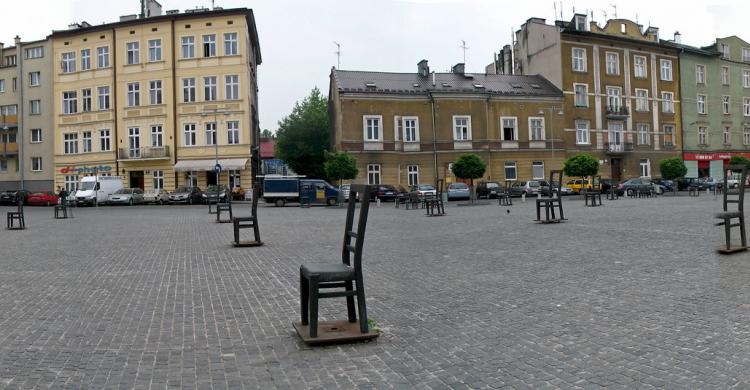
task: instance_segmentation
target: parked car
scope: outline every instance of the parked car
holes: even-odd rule
[[[583,188],[589,189],[593,188],[593,187],[590,180],[588,179],[570,179],[565,185],[570,188],[571,188],[574,193],[579,194]]]
[[[634,178],[628,179],[618,184],[618,195],[622,195],[627,194],[629,197],[638,191],[646,191],[653,190],[657,193],[661,193],[660,188],[652,183],[649,178]]]
[[[543,196],[549,196],[550,190],[550,186],[547,180],[540,180],[540,191]],[[565,186],[560,186],[560,192],[562,196],[574,194],[572,188]],[[558,182],[552,182],[552,187],[551,185],[553,191],[557,191]]]
[[[453,200],[460,199],[470,199],[470,190],[468,185],[464,183],[452,183],[448,186],[447,191],[447,201]]]
[[[47,191],[45,192],[38,192],[30,194],[27,199],[27,203],[30,205],[41,206],[47,206],[54,205],[59,203],[59,199],[58,195],[51,191]]]
[[[138,204],[144,204],[144,193],[142,189],[138,188],[121,188],[108,196],[107,203],[112,205],[117,204],[129,205]]]
[[[659,186],[662,188],[662,192],[669,192],[673,191],[675,185],[674,181],[670,180],[660,179],[661,178],[653,180],[654,184]]]
[[[23,199],[23,203],[28,205],[27,199],[30,194],[30,191],[24,190],[8,190],[0,193],[0,204],[4,204],[13,205],[17,204],[19,199]]]
[[[476,191],[476,195],[478,199],[484,197],[489,199],[493,198],[497,198],[499,194],[503,191],[503,187],[498,182],[492,181],[481,181],[477,184]]]
[[[437,191],[433,185],[427,184],[420,184],[416,185],[410,187],[410,193],[416,193],[418,197],[422,198],[429,196],[437,196]]]
[[[202,192],[199,187],[179,187],[169,194],[168,200],[170,204],[177,203],[185,203],[190,204],[199,203],[203,201]]]
[[[229,188],[225,185],[209,185],[203,193],[202,196],[202,201],[205,203],[211,202],[213,203],[222,202],[226,202],[228,195],[230,192]]]
[[[375,187],[375,191],[371,193],[371,200],[379,199],[382,201],[393,201],[398,194],[398,190],[392,185],[382,184]]]
[[[723,187],[723,179],[720,179],[712,177],[707,177],[703,178],[700,178],[703,184],[703,189],[707,188],[711,190],[715,190],[714,189]]]
[[[682,178],[677,181],[678,189],[680,191],[689,189],[687,187],[694,187],[700,190],[704,190],[704,183],[702,179],[696,178]]]
[[[616,188],[620,181],[616,179],[610,178],[603,178],[605,179],[601,179],[601,182],[599,186],[601,194],[602,193],[608,193],[612,187]]]
[[[348,201],[348,200],[350,193],[350,186],[349,184],[346,184],[339,186],[339,188],[338,188],[344,200],[344,201]]]
[[[144,192],[144,203],[154,203],[163,204],[168,202],[168,197],[169,195],[167,191],[163,189],[154,189]]]
[[[540,182],[537,180],[533,180],[529,181],[520,181],[514,182],[510,189],[510,196],[521,196],[525,193],[527,196],[536,194],[540,192],[541,188]]]

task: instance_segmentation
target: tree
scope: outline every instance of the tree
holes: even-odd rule
[[[456,161],[452,165],[452,172],[456,177],[464,179],[471,179],[471,200],[474,201],[474,192],[473,179],[479,178],[483,176],[486,169],[486,165],[478,155],[473,153],[461,154]]]
[[[261,138],[267,139],[272,138],[274,137],[273,133],[268,129],[264,129],[261,133]]]
[[[750,159],[746,158],[742,156],[732,156],[729,160],[728,164],[731,165],[745,165],[750,171]]]
[[[327,178],[331,181],[351,180],[357,178],[358,170],[356,164],[357,159],[343,152],[337,151],[332,153],[327,151],[326,156],[326,160],[324,164],[324,168]]]
[[[588,176],[592,176],[598,174],[599,166],[598,160],[589,154],[578,154],[565,160],[563,170],[564,174],[571,177],[581,177],[582,181],[582,189],[586,188],[583,179]]]
[[[679,157],[675,157],[665,159],[660,162],[660,170],[662,178],[666,180],[675,180],[682,177],[687,173],[687,169],[684,163]],[[678,185],[675,181],[672,188],[673,193],[675,196]]]
[[[321,94],[317,87],[301,102],[296,102],[291,114],[279,121],[279,128],[276,135],[277,139],[275,149],[277,156],[288,164],[290,168],[299,174],[312,178],[325,178],[324,164],[325,160],[325,152],[328,151],[330,136],[327,102],[327,98]]]

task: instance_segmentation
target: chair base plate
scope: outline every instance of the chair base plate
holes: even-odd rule
[[[748,247],[744,246],[736,246],[728,248],[724,245],[720,245],[719,249],[717,250],[719,253],[726,254],[730,254],[744,251],[748,250]]]
[[[318,345],[351,342],[370,340],[378,337],[379,333],[371,330],[367,333],[360,333],[359,322],[350,322],[346,320],[335,320],[333,321],[319,321],[318,326],[318,336],[313,338],[309,336],[309,325],[304,325],[300,322],[294,322],[293,325],[298,334],[307,345]]]
[[[6,230],[25,230],[25,227],[7,227]]]
[[[239,242],[233,241],[230,243],[235,247],[254,247],[263,245],[262,241],[260,242],[252,240],[253,241],[247,240],[240,240]]]
[[[560,219],[551,219],[549,220],[534,220],[534,222],[545,224],[556,223],[561,223],[565,221],[566,220]]]
[[[216,220],[216,223],[232,223],[232,222],[231,218],[230,220]]]

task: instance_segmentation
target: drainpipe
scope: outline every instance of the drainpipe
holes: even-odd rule
[[[491,179],[491,141],[489,135],[489,101],[491,96],[488,92],[485,102],[485,126],[486,124],[485,130],[486,140],[488,148],[488,179],[492,180]]]
[[[23,120],[24,110],[24,89],[25,85],[23,75],[23,54],[21,48],[21,38],[17,35],[15,38],[16,54],[18,67],[17,65],[18,102],[17,121],[17,150],[20,185],[20,189],[25,189],[24,180],[24,159],[25,157],[23,152],[24,146],[23,140],[24,128]]]
[[[435,107],[435,102],[434,97],[431,92],[427,92],[431,102],[432,124],[432,137],[433,149],[434,177],[434,181],[436,185],[439,177],[438,170],[437,156],[436,141],[436,129],[435,118],[436,114]]]

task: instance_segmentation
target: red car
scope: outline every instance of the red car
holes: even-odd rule
[[[49,191],[47,192],[39,192],[30,194],[27,201],[29,205],[35,205],[48,206],[56,204],[59,202],[59,197],[53,192]]]

